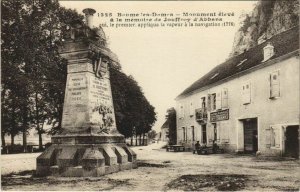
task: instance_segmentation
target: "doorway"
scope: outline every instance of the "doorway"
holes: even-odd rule
[[[257,118],[253,118],[251,119],[247,119],[243,120],[244,138],[244,152],[247,153],[256,153],[258,149],[258,140],[257,123]]]
[[[285,156],[293,157],[295,158],[299,158],[299,126],[288,126],[287,128],[286,126],[285,139]]]
[[[202,142],[203,144],[207,144],[207,135],[206,128],[206,124],[203,124],[202,127]]]

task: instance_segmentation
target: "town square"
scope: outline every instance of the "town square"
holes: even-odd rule
[[[1,177],[1,190],[8,191],[166,191],[172,190],[187,191],[300,191],[300,145],[299,122],[300,118],[299,41],[299,2],[275,0],[265,1],[144,1],[138,2],[114,1],[3,0],[1,4]]]

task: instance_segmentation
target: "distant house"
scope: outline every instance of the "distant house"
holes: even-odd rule
[[[161,130],[161,140],[164,141],[168,141],[170,145],[171,144],[176,144],[176,139],[177,141],[176,134],[176,112],[175,108],[172,107],[167,110],[166,120],[164,124],[162,125]]]
[[[244,152],[254,153],[258,151],[266,155],[283,155],[295,157],[299,157],[299,119],[300,115],[299,110],[299,67],[299,25],[272,37],[264,42],[248,50],[241,54],[231,58],[217,66],[186,89],[176,98],[177,104],[176,110],[178,114],[177,119],[177,143],[192,146],[197,141],[203,144],[211,145],[215,142],[224,147],[227,151]]]
[[[169,123],[168,118],[162,126],[161,129],[161,141],[169,141]]]

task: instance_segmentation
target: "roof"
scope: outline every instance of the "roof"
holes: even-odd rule
[[[299,25],[288,30],[274,36],[267,40],[263,43],[256,46],[250,49],[239,55],[233,57],[222,63],[214,68],[209,72],[205,75],[196,81],[182,92],[177,98],[185,96],[191,93],[196,90],[212,84],[217,82],[253,67],[263,64],[263,49],[270,41],[274,48],[275,55],[270,59],[274,59],[292,52],[299,49]]]
[[[168,128],[169,128],[169,120],[167,119],[162,126],[161,129]]]

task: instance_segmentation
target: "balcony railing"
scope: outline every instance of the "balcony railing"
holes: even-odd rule
[[[197,108],[199,109],[195,109],[195,113],[196,121],[207,121],[207,108]]]

